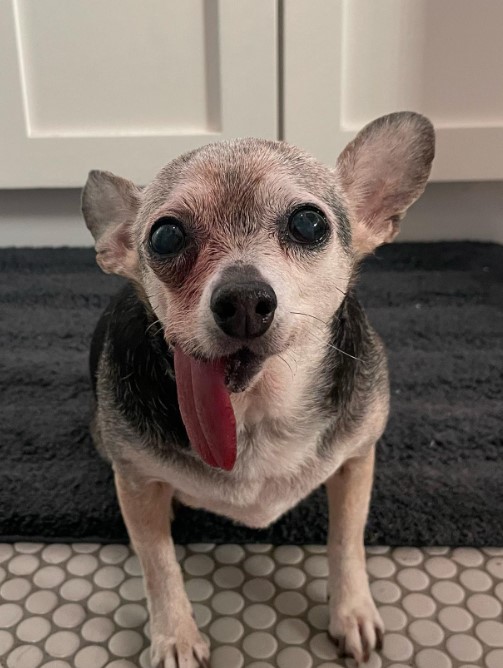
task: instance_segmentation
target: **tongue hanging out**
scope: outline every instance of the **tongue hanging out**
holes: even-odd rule
[[[203,362],[185,355],[177,345],[175,349],[174,362],[179,406],[181,414],[191,445],[205,462],[211,466],[231,470],[235,463],[237,451],[236,422],[228,391],[225,385],[225,373],[223,360],[212,362]]]

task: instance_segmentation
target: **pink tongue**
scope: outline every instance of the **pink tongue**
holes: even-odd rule
[[[221,361],[206,363],[199,361],[184,354],[179,347],[175,347],[174,362],[179,406],[181,414],[191,445],[208,465],[230,471],[235,463],[237,451],[236,424],[233,410],[224,380],[224,367]]]

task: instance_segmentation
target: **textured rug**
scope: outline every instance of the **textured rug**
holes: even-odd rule
[[[361,277],[359,294],[375,327],[381,334],[389,350],[392,391],[392,411],[387,431],[379,443],[375,486],[366,537],[368,544],[413,545],[502,545],[503,539],[503,246],[475,243],[439,243],[435,244],[398,244],[382,248],[367,262]],[[88,347],[92,329],[112,293],[121,285],[119,279],[103,275],[95,265],[91,249],[5,249],[0,251],[0,540],[19,539],[125,541],[126,534],[117,505],[109,466],[94,452],[88,431],[90,389],[87,374]],[[178,542],[236,542],[311,543],[324,542],[326,531],[326,508],[324,492],[320,489],[266,531],[252,531],[206,513],[179,508],[173,530]]]

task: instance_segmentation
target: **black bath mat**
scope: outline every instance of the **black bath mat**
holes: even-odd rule
[[[488,545],[503,544],[503,246],[478,243],[441,243],[433,244],[397,244],[380,249],[365,265],[359,292],[371,319],[388,346],[392,387],[392,412],[388,428],[378,447],[376,481],[367,532],[367,543],[410,545]],[[91,331],[110,295],[119,287],[121,280],[103,275],[95,265],[91,249],[5,249],[0,252],[0,540],[24,539],[125,541],[126,534],[116,503],[109,466],[94,453],[88,432],[89,385],[87,375],[87,352]],[[308,543],[325,541],[326,507],[321,489],[266,531],[252,531],[205,513],[179,509],[174,529],[177,541]]]

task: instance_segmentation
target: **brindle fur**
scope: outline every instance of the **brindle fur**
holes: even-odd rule
[[[162,326],[158,323],[148,303],[142,300],[133,285],[129,284],[120,291],[103,314],[96,328],[91,345],[90,369],[94,393],[96,398],[99,372],[108,376],[108,384],[111,389],[110,402],[146,446],[154,449],[157,456],[167,461],[188,459],[191,466],[198,461],[190,449],[187,434],[178,408],[172,350],[166,342]],[[305,404],[326,415],[327,423],[319,442],[318,451],[320,455],[334,447],[334,433],[350,433],[365,416],[365,412],[374,395],[384,397],[387,391],[387,375],[384,349],[376,333],[371,327],[359,302],[351,289],[333,317],[329,342],[319,370],[319,377],[306,387]],[[113,462],[113,443],[109,443],[112,450],[109,457]]]
[[[96,241],[97,261],[104,270],[126,276],[130,282],[111,303],[97,326],[91,349],[91,373],[95,392],[94,441],[114,467],[119,499],[130,535],[145,572],[152,631],[152,659],[163,668],[204,666],[209,654],[191,618],[169,532],[163,532],[168,517],[165,504],[175,498],[189,505],[203,507],[254,527],[266,526],[321,484],[326,483],[330,505],[329,557],[330,633],[342,648],[361,662],[379,642],[384,628],[371,597],[365,572],[363,534],[371,488],[375,444],[384,429],[388,413],[389,395],[385,352],[355,295],[354,286],[359,260],[381,243],[393,240],[405,211],[424,189],[433,156],[434,139],[431,124],[419,115],[407,112],[384,117],[368,125],[345,150],[333,170],[287,143],[248,139],[209,145],[173,160],[144,190],[110,173],[92,172],[83,194],[83,215]],[[251,354],[260,357],[261,366],[246,389],[230,396],[237,422],[238,456],[234,469],[228,473],[208,466],[191,449],[177,403],[172,346],[179,345],[186,353],[209,358],[234,355],[241,345],[218,332],[208,306],[214,285],[234,267],[253,267],[274,289],[279,303],[269,332],[247,344]],[[292,244],[285,231],[289,211],[306,201],[324,212],[332,233],[316,248],[306,250]],[[148,247],[149,231],[159,216],[177,215],[184,223],[189,244],[181,256],[166,263],[153,256]]]

